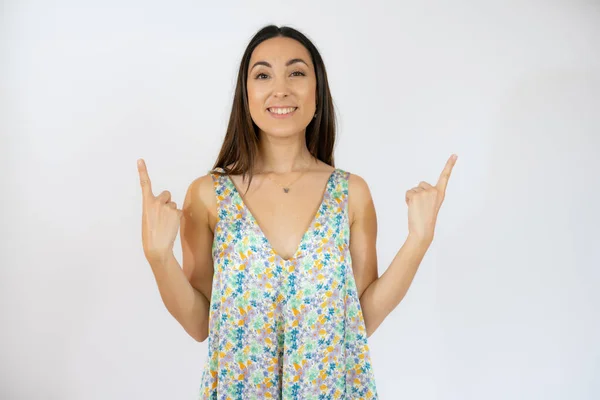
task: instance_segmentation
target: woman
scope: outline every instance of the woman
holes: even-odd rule
[[[319,399],[323,398],[374,399],[377,395],[367,339],[403,298],[433,237],[436,218],[456,156],[450,158],[436,187],[423,182],[406,193],[409,215],[409,236],[385,274],[378,278],[376,251],[376,215],[368,187],[363,178],[334,167],[335,117],[325,67],[317,49],[303,34],[289,27],[266,26],[249,43],[240,66],[232,112],[223,145],[212,172],[191,182],[181,211],[166,190],[155,198],[143,159],[138,162],[143,195],[143,247],[167,309],[196,341],[209,340],[209,354],[202,377],[201,399]],[[183,263],[182,269],[172,253],[180,220]]]

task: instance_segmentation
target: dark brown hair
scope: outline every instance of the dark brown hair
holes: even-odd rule
[[[317,89],[316,100],[317,109],[316,115],[307,126],[305,135],[307,147],[312,156],[331,166],[335,166],[333,152],[336,133],[336,124],[333,101],[330,93],[325,66],[320,54],[311,41],[302,33],[290,27],[270,25],[259,30],[250,41],[243,55],[239,69],[231,113],[226,134],[219,154],[211,172],[219,173],[249,176],[251,181],[258,148],[259,137],[258,128],[251,117],[248,103],[247,86],[247,78],[250,60],[253,50],[263,41],[276,37],[285,37],[293,39],[301,43],[309,52],[315,69]]]

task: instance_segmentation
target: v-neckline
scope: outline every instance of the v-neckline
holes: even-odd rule
[[[242,207],[246,212],[252,224],[266,244],[271,255],[287,263],[297,259],[308,236],[314,229],[317,219],[326,203],[329,195],[331,185],[338,168],[335,168],[330,174],[328,179],[319,204],[312,218],[310,223],[303,233],[294,253],[290,258],[284,258],[275,250],[270,241],[265,234],[262,228],[242,197],[233,181],[229,175],[225,175],[231,186],[234,193],[238,198]]]

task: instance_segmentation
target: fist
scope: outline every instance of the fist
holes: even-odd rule
[[[151,187],[151,183],[144,160],[140,159],[138,162],[138,169],[142,193],[142,240],[144,255],[149,262],[154,262],[163,260],[172,253],[175,239],[179,229],[182,212],[177,206],[175,202],[171,201],[171,195],[169,191],[163,191],[158,196],[154,196]]]

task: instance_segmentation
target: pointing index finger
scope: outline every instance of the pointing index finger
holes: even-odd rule
[[[442,193],[445,193],[448,181],[450,177],[451,173],[456,161],[457,157],[454,153],[449,159],[446,164],[442,172],[436,185],[438,189],[440,189]]]
[[[152,192],[150,179],[147,170],[144,159],[139,159],[137,163],[140,181],[140,184],[142,189],[142,193],[144,197],[151,197],[153,196]]]

